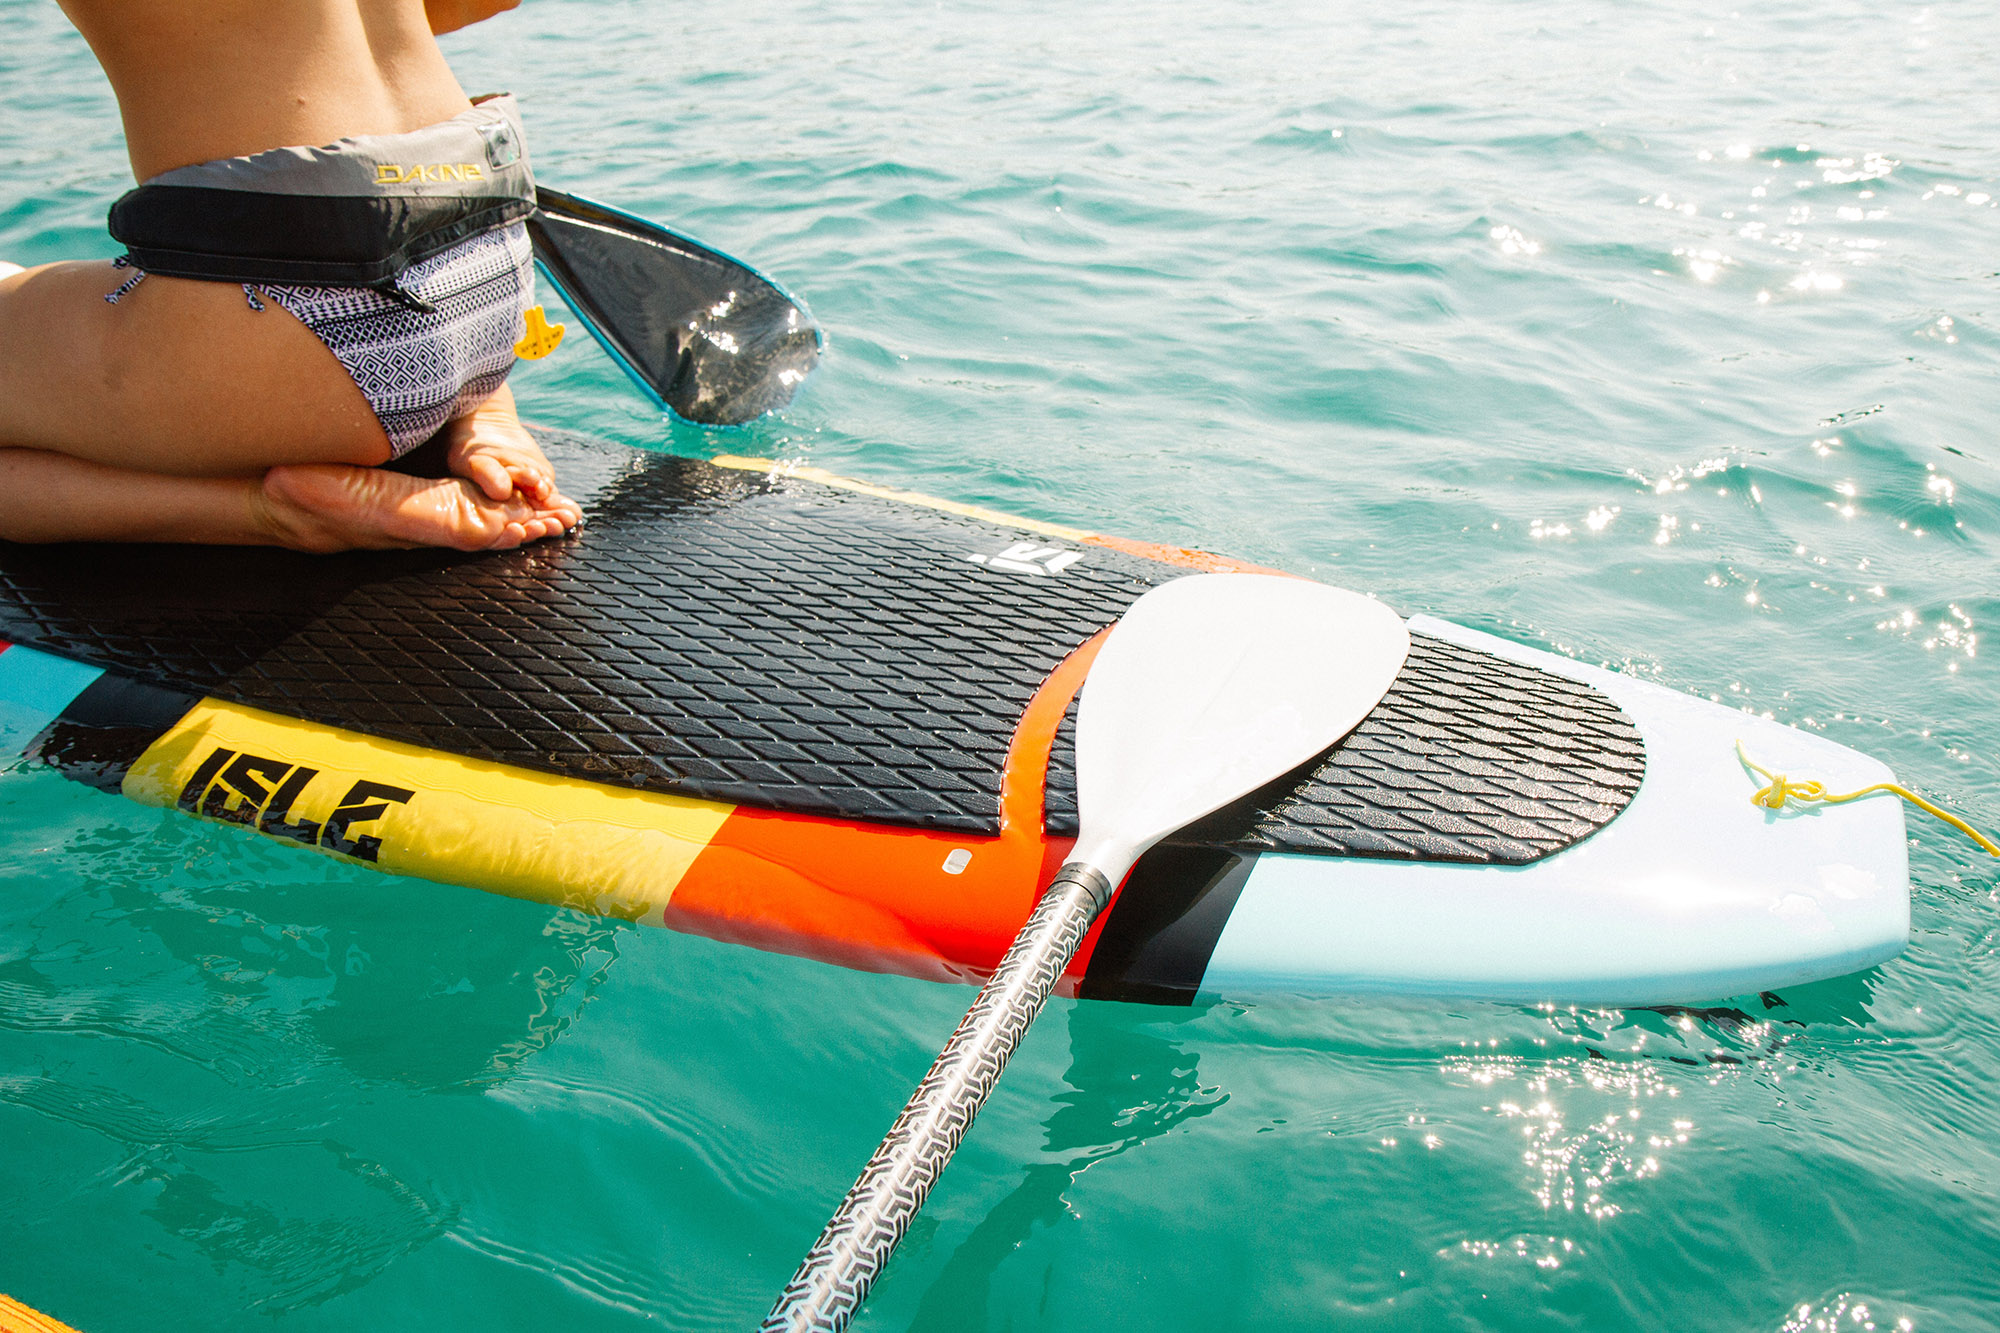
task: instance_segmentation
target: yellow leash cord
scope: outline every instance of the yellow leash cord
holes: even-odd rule
[[[1827,793],[1818,781],[1790,782],[1785,775],[1774,773],[1750,760],[1739,739],[1736,746],[1738,757],[1745,766],[1768,780],[1768,784],[1752,795],[1751,803],[1773,811],[1783,809],[1789,801],[1800,805],[1845,803],[1879,792],[1887,792],[1899,796],[1964,833],[1991,855],[2000,858],[2000,847],[1963,820],[1902,786],[1892,783],[1879,783],[1848,793]]]

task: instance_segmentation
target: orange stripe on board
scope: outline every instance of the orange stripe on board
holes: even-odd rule
[[[1015,938],[1042,889],[1055,874],[1074,845],[1074,839],[1049,839],[1045,831],[1046,778],[1056,733],[1073,697],[1081,690],[1091,665],[1111,631],[1109,626],[1084,643],[1057,667],[1029,704],[1011,744],[1002,784],[1002,837],[1031,838],[1043,847],[1043,855],[1028,887],[1025,905],[1005,923],[1005,933],[981,971],[988,974]],[[1108,905],[1079,945],[1058,988],[1070,994],[1083,975],[1108,914]]]
[[[71,1327],[18,1302],[0,1293],[0,1333],[77,1333]]]
[[[712,466],[801,479],[936,510],[966,515],[987,521],[1089,545],[1094,545],[1184,568],[1210,572],[1283,573],[1245,561],[1197,550],[1098,534],[914,492],[885,487],[808,466],[725,454],[710,459]]]
[[[1287,573],[1234,558],[1198,550],[1111,536],[1091,534],[1082,538],[1083,542],[1175,566],[1213,573],[1246,573],[1283,574]]]
[[[734,811],[691,865],[665,910],[666,924],[682,930],[797,953],[848,966],[947,980],[974,981],[990,971],[1024,922],[1043,883],[1067,853],[1072,840],[1047,838],[1042,825],[1045,778],[1054,735],[1108,630],[1099,633],[1060,663],[1034,694],[1012,738],[1001,785],[1001,834],[993,838],[874,825],[743,808]]]

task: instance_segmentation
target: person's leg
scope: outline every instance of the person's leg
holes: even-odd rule
[[[334,464],[298,464],[274,468],[261,477],[186,477],[118,468],[39,449],[0,448],[0,541],[33,542],[89,540],[182,542],[282,546],[312,552],[444,545],[463,550],[504,549],[558,534],[579,521],[575,508],[551,512],[518,495],[491,502],[464,480],[418,478],[377,469]],[[11,503],[6,497],[32,497],[32,503]]]
[[[114,305],[103,300],[129,273],[104,263],[67,263],[39,267],[0,281],[0,444],[49,450],[115,467],[196,476],[239,475],[284,463],[380,464],[390,457],[389,441],[359,389],[320,339],[274,302],[254,311],[240,285],[148,276]]]
[[[121,274],[106,264],[60,264],[0,277],[0,450],[7,485],[0,486],[0,537],[34,541],[100,539],[271,542],[317,550],[426,544],[476,550],[534,540],[574,526],[581,513],[552,487],[494,498],[472,483],[422,481],[372,469],[390,455],[387,438],[357,386],[318,337],[273,302],[257,312],[237,285],[149,277],[112,306],[102,300]]]

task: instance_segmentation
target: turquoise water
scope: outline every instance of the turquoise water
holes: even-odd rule
[[[2000,612],[2000,24],[1987,6],[1486,4],[1438,0],[1388,7],[1131,0],[1098,5],[659,4],[536,0],[447,44],[468,86],[521,92],[542,178],[664,220],[768,268],[808,301],[831,335],[828,362],[784,418],[721,434],[657,420],[586,343],[524,368],[515,382],[528,416],[685,454],[760,453],[1063,523],[1231,552],[1758,711],[1870,751],[1989,829],[2000,824],[2000,680],[1984,639]],[[349,868],[17,768],[0,777],[0,1287],[88,1330],[743,1328],[755,1323],[969,998],[967,990],[858,973]],[[869,1329],[2000,1329],[2000,872],[1965,841],[1913,820],[1914,940],[1901,959],[1725,1018],[1378,999],[1178,1010],[1056,1001],[1042,1019],[857,1326]],[[0,256],[27,262],[112,254],[101,215],[128,180],[111,99],[82,45],[43,0],[0,0]]]

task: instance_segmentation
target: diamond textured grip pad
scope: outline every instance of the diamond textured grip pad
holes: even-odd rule
[[[541,434],[567,489],[590,515],[580,534],[506,553],[384,552],[314,557],[267,549],[0,544],[0,636],[173,691],[192,692],[441,751],[601,782],[803,813],[985,834],[997,832],[1001,771],[1015,724],[1048,671],[1150,587],[1189,572],[1180,566],[818,482],[751,473],[546,431]],[[1454,860],[1529,861],[1585,836],[1628,802],[1644,769],[1643,749],[1628,720],[1596,690],[1484,654],[1421,638],[1394,690],[1323,768],[1221,813],[1188,836],[1244,848]],[[1074,830],[1072,751],[1059,737],[1048,806],[1052,831]]]
[[[568,438],[544,436],[559,473],[590,516],[578,536],[473,558],[417,551],[328,558],[214,548],[6,547],[0,553],[0,635],[145,680],[439,750],[608,783],[800,812],[987,833],[998,831],[999,776],[1016,721],[1048,671],[1150,586],[1182,571],[1099,549],[1052,575],[994,569],[968,559],[1039,541],[1033,533],[829,486]]]
[[[1586,837],[1614,817],[1635,796],[1644,772],[1645,746],[1630,719],[1602,693],[1587,685],[1434,637],[1413,633],[1409,658],[1391,689],[1368,717],[1317,765],[1253,794],[1174,836],[1174,845],[1219,845],[1245,851],[1278,851],[1415,860],[1518,864],[1538,859]],[[1049,831],[1075,834],[1074,707],[1058,733],[1045,799]]]

